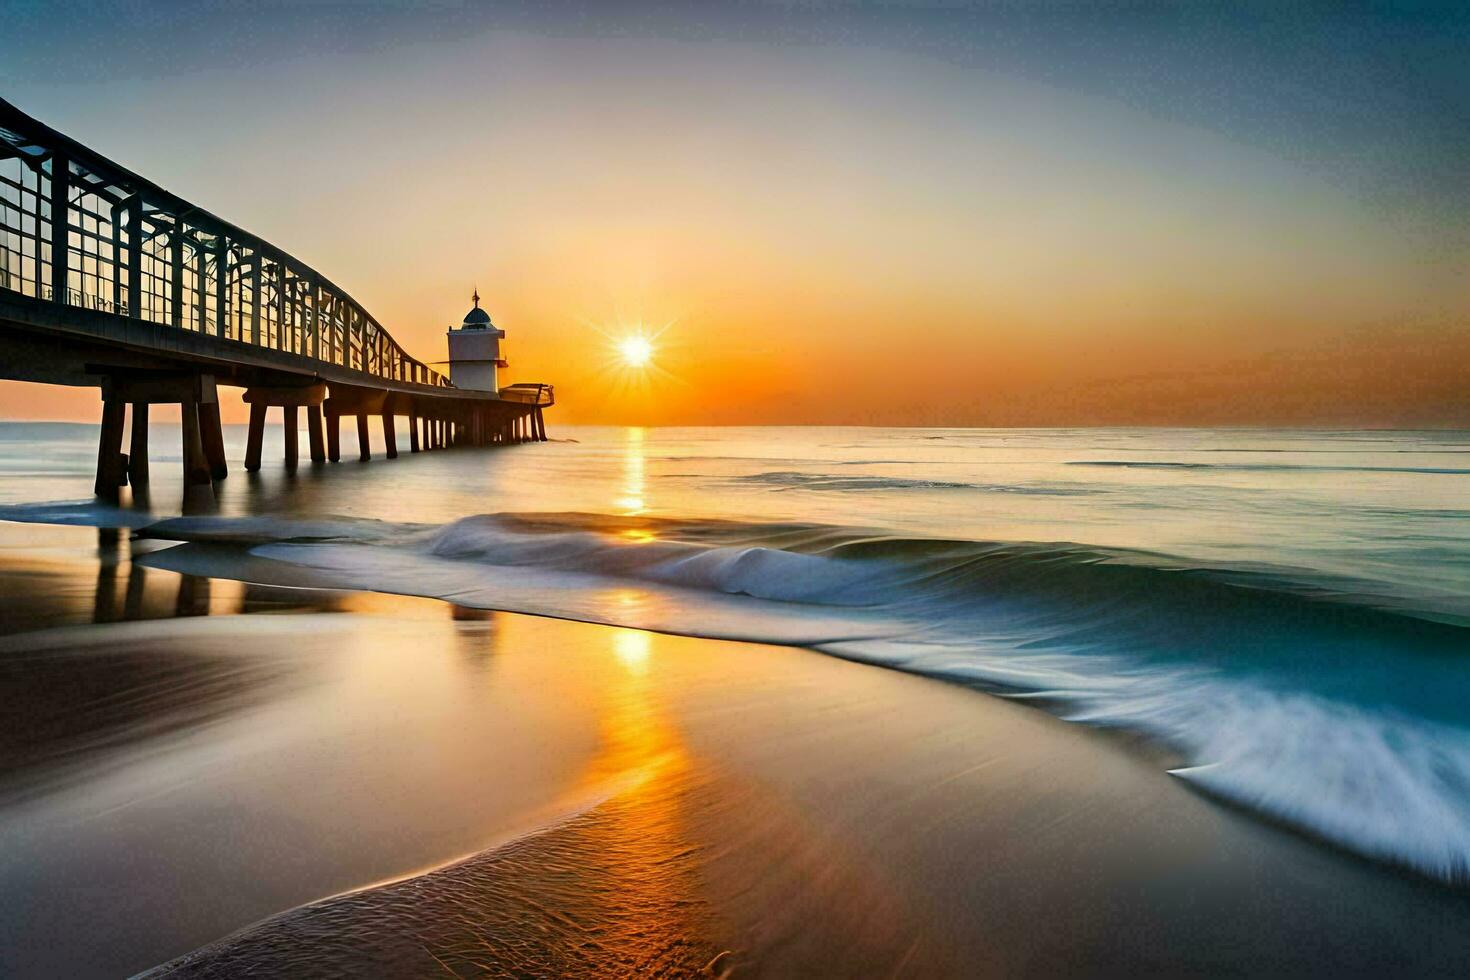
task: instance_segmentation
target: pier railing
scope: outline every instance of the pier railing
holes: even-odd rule
[[[499,396],[502,401],[506,401],[542,407],[548,407],[554,405],[554,388],[551,384],[537,383],[518,383],[499,388]]]
[[[107,312],[309,358],[391,380],[449,388],[448,379],[409,355],[359,303],[314,269],[275,246],[186,201],[57,132],[0,99],[0,288],[57,304]]]

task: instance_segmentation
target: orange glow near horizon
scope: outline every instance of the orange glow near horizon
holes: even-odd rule
[[[484,306],[507,332],[503,380],[555,383],[558,400],[547,424],[679,425],[842,424],[969,426],[1126,425],[1470,425],[1470,294],[1463,286],[1470,245],[1409,210],[1395,212],[1245,143],[1087,96],[891,52],[493,35],[367,63],[349,60],[304,85],[306,65],[250,82],[260,105],[280,106],[269,141],[236,120],[221,127],[183,92],[149,89],[158,118],[200,120],[184,158],[176,132],[148,132],[104,114],[47,120],[195,202],[278,244],[341,284],[419,360],[444,362],[444,325],[462,319],[468,283],[479,282]],[[0,417],[98,419],[98,392],[0,384]],[[424,166],[423,146],[456,146],[433,161],[433,179],[404,180]],[[271,148],[310,135],[315,153],[282,157]],[[223,395],[226,422],[248,417],[233,389]],[[404,121],[399,140],[382,140],[384,114]],[[307,127],[332,119],[331,141]]]

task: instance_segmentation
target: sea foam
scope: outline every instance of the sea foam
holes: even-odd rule
[[[835,655],[1028,699],[1073,722],[1140,732],[1168,745],[1185,760],[1174,772],[1192,785],[1349,849],[1449,881],[1470,876],[1470,690],[1462,669],[1470,628],[1398,614],[1333,583],[1304,581],[1285,573],[1200,567],[1159,556],[1062,544],[950,541],[897,536],[870,529],[555,515],[479,515],[436,527],[369,522],[206,518],[160,522],[149,535],[213,543],[211,574],[230,575],[219,541],[249,547],[251,555],[310,571],[323,585],[438,597],[456,603],[700,636],[802,645]],[[170,551],[143,560],[168,567]]]

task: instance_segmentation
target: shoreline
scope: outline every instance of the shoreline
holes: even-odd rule
[[[142,663],[140,711],[187,710],[163,733],[125,724],[113,743],[62,732],[43,768],[56,779],[21,799],[0,793],[0,950],[7,975],[104,975],[168,968],[190,976],[241,969],[367,971],[429,947],[437,963],[492,972],[790,973],[936,975],[1146,972],[1438,972],[1470,957],[1470,896],[1355,858],[1202,797],[1132,745],[973,689],[805,650],[457,608],[440,600],[251,586],[210,578],[206,588],[156,567],[103,572],[74,551],[84,532],[56,530],[49,587],[24,610],[42,630],[9,636],[6,650],[54,646],[69,664]],[[130,608],[143,622],[86,624],[99,609],[125,620]],[[27,556],[52,530],[19,531]],[[9,672],[10,698],[26,697],[24,672]],[[35,567],[5,562],[2,572],[24,580]],[[113,604],[94,602],[100,582],[120,593]],[[73,692],[73,707],[87,717],[91,700]],[[230,684],[200,687],[222,669]]]
[[[1288,834],[1219,809],[1128,754],[1035,711],[921,678],[877,671],[789,648],[647,636],[648,679],[663,660],[672,678],[633,681],[614,698],[615,711],[653,712],[609,740],[616,763],[641,773],[624,792],[584,813],[432,871],[297,907],[159,969],[157,976],[227,976],[248,969],[290,973],[326,969],[419,971],[426,968],[576,975],[621,971],[695,974],[716,963],[741,974],[1050,975],[1083,962],[1104,975],[1118,970],[1231,972],[1247,936],[1250,969],[1296,973],[1445,967],[1470,949],[1458,928],[1469,905],[1440,887],[1383,875]],[[526,628],[545,639],[577,632],[579,646],[598,643],[611,628],[532,619]],[[1435,937],[1427,949],[1402,943],[1408,921]],[[637,934],[620,929],[628,903],[637,909]],[[741,665],[710,678],[711,666],[733,658]],[[652,909],[629,897],[657,891]],[[998,950],[996,932],[1019,949]]]

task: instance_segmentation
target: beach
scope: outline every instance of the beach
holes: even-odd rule
[[[129,565],[101,578],[121,602],[86,608],[100,565],[73,549],[95,530],[21,527],[27,553],[48,538],[52,587],[29,608],[47,628],[8,636],[5,703],[28,704],[65,686],[71,715],[88,720],[31,740],[3,787],[4,973],[16,976],[109,976],[159,968],[158,975],[433,973],[479,974],[1054,975],[1058,972],[1450,972],[1470,951],[1463,894],[1364,864],[1207,801],[1168,775],[1147,747],[1088,731],[972,690],[789,648],[708,640],[467,609],[433,600],[266,588],[148,569],[128,622]],[[120,695],[134,709],[120,722],[111,710]],[[177,604],[190,590],[207,604]]]
[[[819,436],[801,464],[749,433],[582,430],[577,440],[502,452],[458,451],[225,480],[216,511],[180,516],[163,472],[148,509],[87,502],[85,427],[14,427],[0,533],[0,703],[6,704],[0,788],[0,972],[8,976],[233,975],[788,975],[1449,974],[1470,954],[1455,791],[1461,637],[1451,564],[1379,568],[1375,588],[1324,599],[1308,585],[1350,582],[1372,570],[1349,549],[1323,548],[1344,530],[1457,528],[1444,505],[1444,438],[1364,458],[1343,441],[1249,457],[1230,470],[1146,465],[1199,460],[1152,436],[837,431]],[[1380,467],[1347,496],[1323,465]],[[529,511],[494,506],[529,481],[545,488]],[[1086,467],[1101,443],[1142,466]],[[1272,553],[1267,537],[1289,520],[1296,531]],[[1337,668],[1351,662],[1367,681],[1354,687]],[[1232,548],[1273,562],[1228,563]],[[1143,500],[1156,519],[1127,526]],[[1119,550],[1123,534],[1154,550]]]

